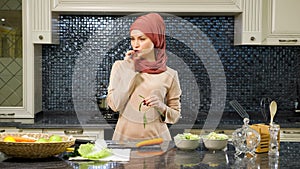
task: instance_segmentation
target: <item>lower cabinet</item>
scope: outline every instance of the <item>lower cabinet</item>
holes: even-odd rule
[[[69,129],[63,128],[40,128],[36,129],[30,128],[26,128],[8,127],[1,127],[0,129],[0,133],[5,133],[3,132],[12,133],[43,133],[52,134],[63,135],[72,136],[76,139],[94,140],[99,139],[104,139],[104,129],[94,128],[82,129],[78,128],[80,129],[75,128],[73,129],[67,128]]]
[[[19,129],[15,127],[1,127],[0,132],[0,133],[9,132],[19,132]]]
[[[25,128],[27,129],[19,129],[19,132],[28,133],[42,133],[42,129],[29,129]]]
[[[99,139],[104,139],[104,130],[102,129],[97,128],[93,129],[66,129],[60,128],[62,129],[57,128],[59,129],[43,129],[43,133],[51,134],[55,134],[62,135],[72,136],[76,139],[94,140]]]

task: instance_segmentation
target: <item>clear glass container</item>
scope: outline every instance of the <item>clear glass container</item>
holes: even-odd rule
[[[279,129],[280,131],[280,126],[277,124],[271,123],[269,129],[270,133],[270,137],[269,148],[268,155],[271,156],[275,157],[279,156],[279,144],[280,144],[278,139]]]
[[[259,144],[261,139],[260,134],[255,130],[249,127],[249,120],[248,118],[244,118],[244,124],[242,127],[235,130],[232,135],[232,141],[236,151],[235,156],[235,157],[239,157],[243,153],[245,157],[249,155],[253,157],[255,157],[255,152],[256,148]]]

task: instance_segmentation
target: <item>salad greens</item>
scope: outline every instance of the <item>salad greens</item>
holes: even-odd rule
[[[105,148],[103,148],[100,150],[95,149],[95,144],[88,143],[86,144],[82,144],[79,146],[78,153],[83,157],[91,160],[95,160],[105,157],[110,156],[112,153],[111,149]]]
[[[211,132],[207,135],[202,137],[210,140],[224,140],[228,139],[228,136],[224,134],[218,134],[214,132]]]
[[[200,140],[200,136],[195,134],[188,133],[184,133],[182,134],[178,134],[174,137],[177,139],[184,140]]]

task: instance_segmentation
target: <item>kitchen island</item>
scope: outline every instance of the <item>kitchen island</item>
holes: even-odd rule
[[[130,161],[126,162],[118,162],[110,161],[112,162],[89,161],[69,161],[67,157],[68,153],[64,153],[55,157],[40,159],[28,159],[6,158],[2,153],[1,156],[0,168],[11,169],[40,169],[44,168],[63,169],[88,169],[128,168],[132,169],[136,168],[139,169],[148,168],[146,169],[167,168],[169,169],[184,168],[194,169],[201,168],[261,168],[265,169],[272,168],[298,168],[300,165],[299,156],[300,142],[281,142],[280,147],[280,155],[278,159],[269,158],[267,153],[257,154],[257,158],[235,158],[234,156],[235,150],[231,143],[228,144],[226,151],[209,151],[201,144],[195,151],[186,151],[178,150],[176,147],[172,146],[165,152],[159,155],[158,155],[156,151],[143,151],[139,153],[137,149],[132,149],[131,154]]]

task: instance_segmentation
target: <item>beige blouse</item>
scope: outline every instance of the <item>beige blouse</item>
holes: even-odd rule
[[[158,74],[139,73],[134,71],[134,65],[133,61],[120,60],[115,62],[112,67],[110,78],[110,83],[108,87],[107,103],[112,110],[120,113],[113,136],[112,140],[137,140],[161,137],[165,140],[172,140],[169,130],[166,124],[167,123],[173,124],[177,122],[181,115],[180,113],[181,109],[180,100],[181,90],[177,71],[174,70],[168,67],[165,72]],[[139,107],[140,103],[144,100],[140,96],[146,97],[153,94],[158,96],[167,106],[166,112],[163,118],[154,108],[143,105]],[[145,118],[147,122],[143,122]],[[143,116],[145,112],[146,117]]]

